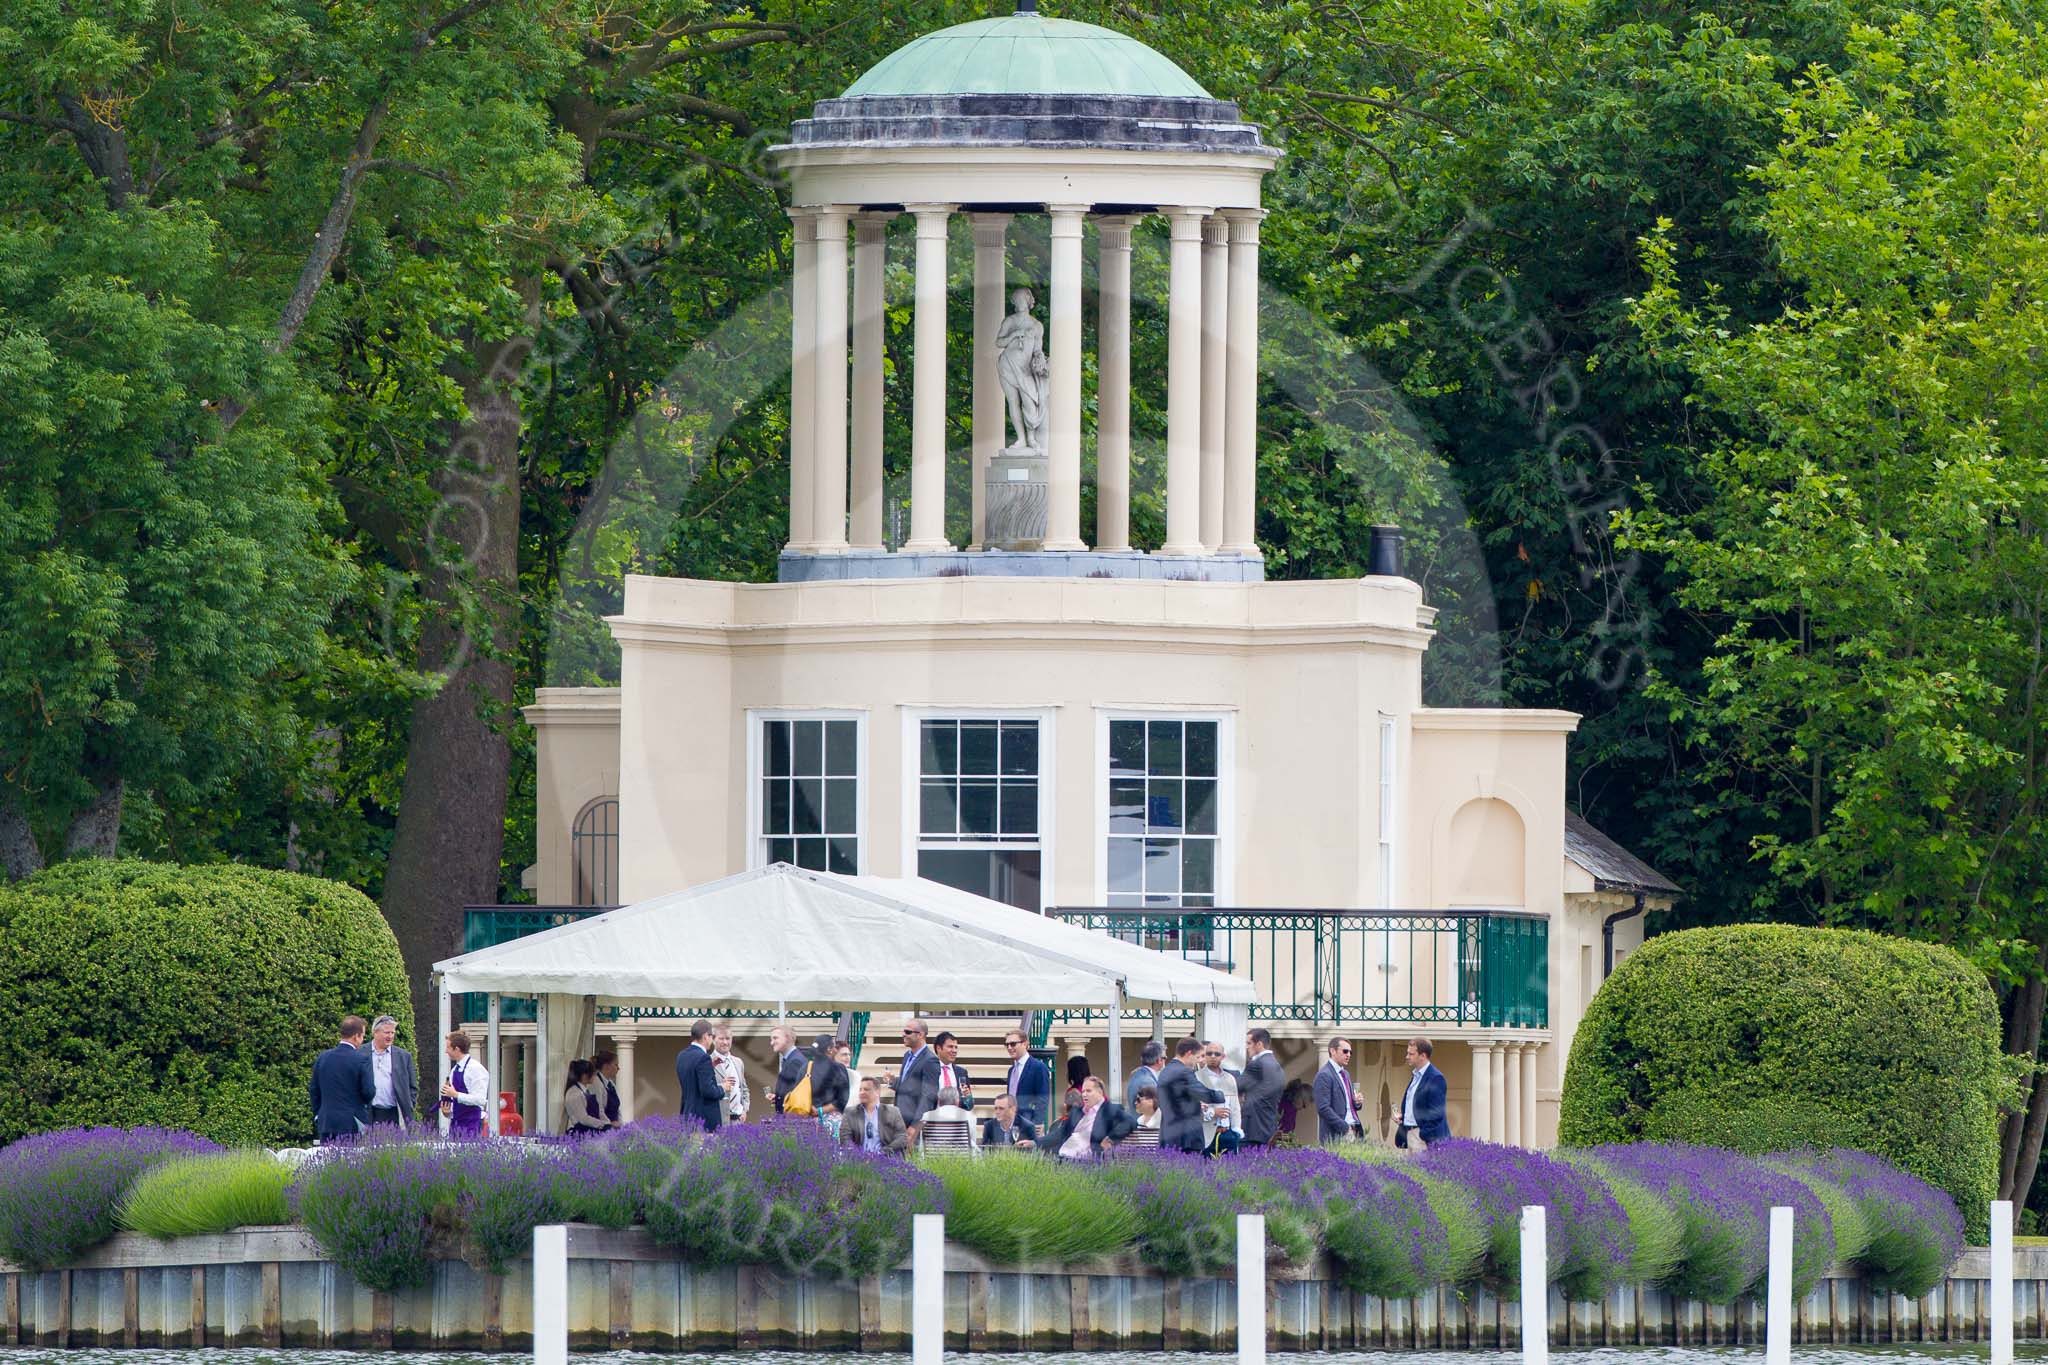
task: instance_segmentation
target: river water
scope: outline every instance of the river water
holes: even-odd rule
[[[0,1365],[513,1365],[526,1357],[514,1353],[481,1354],[245,1349],[171,1350],[62,1350],[38,1348],[0,1348]],[[1932,1344],[1879,1347],[1803,1346],[1793,1348],[1793,1365],[1910,1365],[1911,1361],[1958,1365],[1989,1360],[1987,1343]],[[1550,1352],[1554,1365],[1762,1365],[1761,1348],[1674,1348],[1642,1347]],[[1269,1365],[1510,1365],[1520,1358],[1515,1351],[1354,1352],[1269,1353]],[[637,1352],[605,1352],[573,1355],[574,1365],[733,1365],[734,1354],[661,1354]],[[1081,1352],[1088,1365],[1231,1365],[1235,1354],[1135,1352]],[[909,1355],[775,1352],[774,1365],[909,1365]],[[1074,1353],[977,1353],[977,1359],[993,1355],[1004,1365],[1076,1365]],[[2048,1362],[2048,1341],[2017,1344],[2018,1361]]]

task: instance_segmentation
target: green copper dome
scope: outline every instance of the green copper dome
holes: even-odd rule
[[[960,24],[919,37],[886,57],[849,86],[842,98],[873,96],[934,96],[975,94],[1072,95],[1208,98],[1207,93],[1171,60],[1131,37],[1095,25],[1027,13]]]

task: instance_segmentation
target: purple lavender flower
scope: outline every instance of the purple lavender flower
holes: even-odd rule
[[[1768,1158],[1772,1163],[1833,1183],[1855,1203],[1868,1226],[1869,1242],[1858,1261],[1866,1277],[1877,1289],[1913,1297],[1924,1295],[1946,1275],[1964,1241],[1964,1221],[1949,1193],[1868,1152],[1840,1148],[1825,1152],[1805,1151],[1775,1154]]]
[[[1767,1168],[1759,1161],[1730,1150],[1659,1143],[1598,1146],[1587,1153],[1596,1162],[1633,1179],[1669,1200],[1684,1219],[1683,1257],[1677,1270],[1665,1283],[1680,1294],[1715,1303],[1731,1303],[1757,1286],[1767,1268],[1769,1211],[1775,1205],[1795,1209],[1794,1296],[1803,1296],[1826,1272],[1833,1257],[1834,1241],[1831,1223],[1821,1201],[1802,1182]]]
[[[66,1265],[114,1233],[116,1208],[134,1181],[146,1168],[169,1156],[219,1152],[217,1144],[190,1133],[169,1129],[96,1127],[64,1130],[26,1138],[0,1150],[0,1256],[34,1270]]]
[[[1487,1276],[1499,1285],[1520,1282],[1520,1210],[1529,1204],[1546,1206],[1546,1251],[1550,1278],[1574,1298],[1596,1298],[1624,1280],[1633,1255],[1633,1236],[1623,1209],[1595,1175],[1531,1150],[1467,1140],[1451,1140],[1431,1145],[1416,1164],[1419,1171],[1455,1182],[1472,1196],[1488,1224]]]
[[[1399,1166],[1351,1161],[1321,1149],[1285,1148],[1243,1154],[1232,1160],[1216,1163],[1219,1178],[1232,1182],[1240,1197],[1263,1185],[1283,1193],[1300,1209],[1318,1220],[1323,1240],[1354,1290],[1385,1297],[1407,1297],[1449,1277],[1450,1240],[1421,1183]]]

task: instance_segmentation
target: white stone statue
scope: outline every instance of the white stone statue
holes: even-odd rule
[[[1046,450],[1046,415],[1049,387],[1049,362],[1043,350],[1043,327],[1030,313],[1036,299],[1029,288],[1019,288],[1010,296],[1014,311],[1004,318],[996,336],[998,378],[1004,395],[1008,417],[1017,435],[1016,442],[1004,450],[1005,456],[1044,455]]]

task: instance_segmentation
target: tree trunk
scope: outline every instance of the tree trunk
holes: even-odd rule
[[[65,839],[64,852],[66,857],[87,857],[114,858],[118,852],[120,824],[125,793],[125,779],[114,776],[102,786],[92,803],[74,817]]]
[[[2037,962],[2035,973],[2019,987],[2014,1000],[2005,1043],[2006,1053],[2032,1058],[2037,1055],[2042,1029],[2044,1004],[2048,1004],[2048,978],[2044,978],[2041,964]],[[2042,1088],[2039,1077],[2030,1076],[2025,1083],[2021,1108],[2004,1119],[2001,1141],[2001,1159],[1999,1179],[1999,1198],[2012,1198],[2027,1122],[2034,1094]]]
[[[44,866],[44,859],[32,828],[27,819],[11,801],[0,802],[0,863],[8,880],[18,880],[33,874]]]
[[[441,688],[414,705],[397,824],[387,863],[383,908],[406,960],[420,1038],[432,1030],[438,1002],[429,982],[433,962],[460,952],[463,905],[497,901],[511,751],[503,727],[512,722],[514,648],[518,617],[519,411],[512,387],[531,341],[522,339],[477,348],[463,380],[469,416],[453,433],[448,461],[432,481],[441,501],[426,531],[433,537],[423,582],[430,613],[421,641],[421,668],[444,678]],[[493,638],[475,639],[465,627],[464,596],[478,605],[466,615]]]

